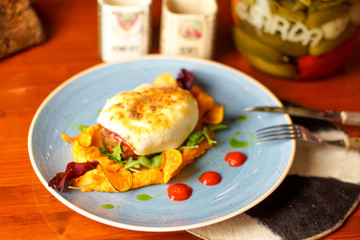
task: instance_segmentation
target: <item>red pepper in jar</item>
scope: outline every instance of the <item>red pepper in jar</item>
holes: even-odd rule
[[[316,78],[323,77],[333,72],[339,68],[350,56],[356,47],[358,32],[356,32],[351,38],[344,43],[338,47],[330,51],[325,54],[320,56],[316,56],[306,55],[298,59],[298,70],[300,79],[311,79]]]

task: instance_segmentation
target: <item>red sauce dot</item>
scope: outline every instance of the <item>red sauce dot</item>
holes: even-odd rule
[[[206,172],[199,177],[199,180],[202,184],[211,186],[219,184],[221,182],[222,178],[220,174],[214,171],[209,171],[207,172]]]
[[[225,161],[232,167],[237,167],[242,165],[247,160],[247,156],[244,153],[240,152],[230,152],[226,154]]]
[[[176,184],[169,186],[167,190],[169,198],[172,200],[176,201],[180,201],[187,200],[192,194],[192,188],[191,188],[185,184],[181,183],[177,183],[179,184]]]

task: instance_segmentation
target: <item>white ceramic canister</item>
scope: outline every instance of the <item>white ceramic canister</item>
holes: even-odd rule
[[[112,62],[126,58],[143,55],[149,53],[151,38],[151,8],[152,0],[98,0],[99,33],[99,49],[102,60],[106,62]]]
[[[162,54],[173,55],[186,55],[204,58],[211,58],[212,56],[216,24],[216,20],[218,8],[217,4],[215,0],[163,0],[162,9],[161,26],[160,47],[160,51]]]

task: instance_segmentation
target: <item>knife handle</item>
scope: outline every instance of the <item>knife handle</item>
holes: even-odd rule
[[[349,139],[345,139],[345,144],[347,148],[353,148],[360,149],[360,138],[347,138]]]
[[[360,126],[360,113],[354,112],[348,112],[342,111],[341,114],[342,123],[347,125]]]

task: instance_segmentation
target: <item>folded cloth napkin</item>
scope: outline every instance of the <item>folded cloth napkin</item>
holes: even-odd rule
[[[267,198],[259,204],[246,212],[223,222],[187,231],[201,238],[210,240],[248,240],[258,239],[267,240],[279,240],[318,239],[331,233],[339,227],[357,206],[360,200],[360,152],[356,150],[347,150],[343,148],[330,146],[324,146],[298,141],[294,162],[288,175],[280,186]],[[304,125],[316,134],[325,139],[333,139],[344,138],[346,134],[329,123],[324,121],[307,120],[300,118],[293,118],[294,122]]]

